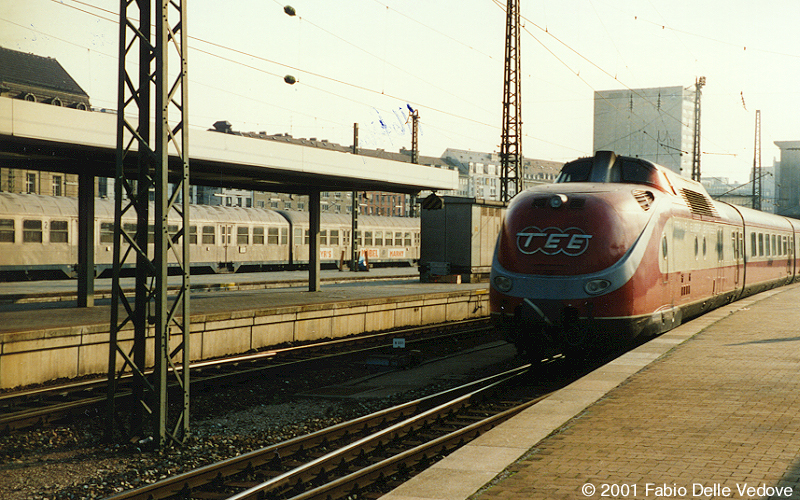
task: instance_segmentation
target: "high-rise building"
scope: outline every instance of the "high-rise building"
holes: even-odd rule
[[[776,141],[775,143],[780,149],[781,153],[779,167],[776,174],[777,194],[776,210],[778,214],[800,218],[800,141]]]
[[[677,87],[613,90],[594,92],[594,134],[593,151],[610,150],[618,154],[646,159],[661,165],[687,177],[691,177],[694,133],[694,115],[695,87]]]

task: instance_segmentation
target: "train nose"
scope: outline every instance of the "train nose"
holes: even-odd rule
[[[631,242],[630,222],[625,220],[601,194],[587,193],[526,193],[527,195],[515,201],[509,209],[500,237],[498,257],[502,266],[512,272],[540,275],[576,275],[593,273],[607,268],[622,258]],[[605,285],[599,282],[591,285],[592,290],[587,293],[601,293]],[[496,283],[502,291],[503,283]]]

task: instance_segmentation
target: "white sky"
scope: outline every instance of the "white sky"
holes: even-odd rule
[[[360,123],[360,146],[396,151],[411,144],[407,105],[420,110],[420,153],[438,157],[448,147],[486,152],[499,150],[505,28],[504,0],[401,0],[188,0],[190,126],[207,130],[216,120],[229,120],[235,130],[290,134],[352,144],[352,123]],[[753,163],[755,109],[762,110],[762,165],[769,166],[780,153],[773,141],[800,140],[800,3],[796,0],[579,0],[540,1],[520,0],[525,25],[521,42],[523,82],[523,154],[527,157],[564,161],[592,154],[593,91],[598,90],[693,85],[697,76],[706,76],[702,112],[702,174],[745,181]],[[0,46],[56,58],[86,91],[95,107],[116,108],[117,0],[0,0]],[[286,2],[299,14],[292,18],[282,12]],[[282,81],[287,73],[299,79],[293,87]]]

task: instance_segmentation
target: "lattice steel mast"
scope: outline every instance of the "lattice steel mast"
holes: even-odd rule
[[[522,159],[521,78],[519,49],[520,45],[520,23],[519,0],[507,0],[507,10],[503,110],[501,148],[500,154],[501,166],[500,200],[507,203],[514,195],[520,191],[520,176],[522,169]]]
[[[694,130],[692,168],[692,174],[691,178],[699,183],[701,179],[700,160],[701,155],[700,140],[700,121],[701,99],[701,89],[706,83],[706,77],[700,77],[696,79],[695,90],[694,117]]]
[[[752,195],[752,207],[757,210],[761,210],[762,206],[761,201],[762,197],[761,164],[761,114],[760,110],[756,110],[755,119],[755,134],[754,157],[753,170],[752,174],[753,178]]]
[[[186,0],[159,0],[155,13],[151,8],[151,0],[120,0],[119,61],[113,279],[108,377],[107,440],[120,432],[127,438],[152,439],[156,446],[183,441],[189,432],[189,371],[189,339],[189,178],[188,149]],[[125,373],[133,374],[133,402],[124,409],[130,413],[127,426],[116,401],[119,377]],[[181,283],[171,304],[167,296],[168,261],[177,266],[181,275]],[[130,266],[135,267],[136,281],[134,298],[128,297],[120,284],[121,270]],[[168,380],[174,381],[178,396],[177,404],[168,405]],[[122,220],[132,214],[137,219],[135,226]],[[152,191],[154,198],[152,218],[149,198]],[[168,65],[169,50],[177,57]],[[148,344],[155,351],[148,357]],[[153,363],[152,372],[148,372],[149,362]],[[155,44],[151,29],[155,25]],[[169,73],[178,74],[170,81]]]

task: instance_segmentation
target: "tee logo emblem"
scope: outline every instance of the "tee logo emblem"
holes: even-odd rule
[[[592,235],[587,235],[580,228],[571,227],[564,230],[554,227],[550,227],[543,229],[534,226],[530,226],[517,233],[517,247],[521,253],[529,255],[541,252],[546,255],[556,255],[560,253],[570,256],[579,256],[587,250]]]

